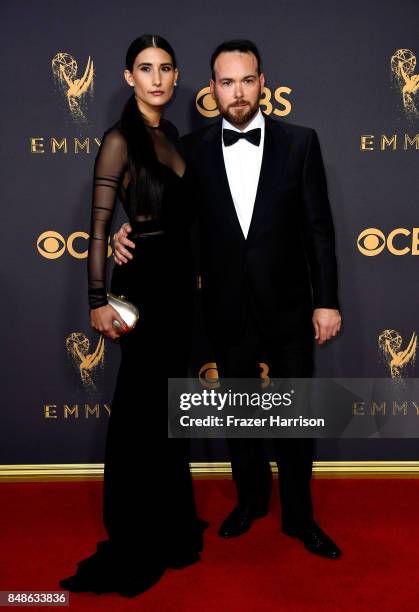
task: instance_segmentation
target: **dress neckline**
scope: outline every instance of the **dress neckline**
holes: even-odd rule
[[[171,167],[164,163],[157,160],[158,165],[162,166],[163,168],[167,170],[176,178],[180,180],[184,178],[186,171],[186,167],[185,165],[185,170],[183,174],[181,176],[176,173]],[[132,183],[131,179],[126,186],[121,185],[126,193]]]

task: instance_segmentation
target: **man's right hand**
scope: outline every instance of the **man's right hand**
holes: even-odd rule
[[[129,248],[135,249],[135,244],[128,239],[128,234],[132,232],[132,228],[128,223],[124,223],[118,231],[114,234],[113,239],[113,250],[114,248],[113,256],[115,263],[119,265],[125,264],[134,257],[133,256],[126,247],[131,247]]]
[[[121,334],[129,331],[129,328],[116,310],[111,305],[107,304],[107,305],[94,309],[90,311],[90,318],[92,327],[109,338],[115,340],[119,338]],[[114,320],[118,321],[120,328],[116,328],[112,325]]]

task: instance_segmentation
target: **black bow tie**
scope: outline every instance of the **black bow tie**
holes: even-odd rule
[[[256,146],[260,146],[261,136],[261,128],[257,128],[246,132],[241,132],[228,129],[223,129],[223,142],[225,147],[230,146],[234,144],[241,139],[245,139],[252,144]]]

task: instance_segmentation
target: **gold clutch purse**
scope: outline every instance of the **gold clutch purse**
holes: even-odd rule
[[[108,302],[118,313],[125,322],[131,331],[136,325],[139,319],[139,310],[133,303],[128,301],[123,295],[117,296],[111,293],[107,293]],[[113,325],[116,329],[120,329],[120,325],[117,320],[113,320]]]

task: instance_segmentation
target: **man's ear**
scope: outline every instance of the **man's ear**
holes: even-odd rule
[[[214,95],[215,87],[215,83],[213,79],[211,79],[210,82],[210,90],[212,95]]]
[[[265,77],[263,73],[262,72],[259,76],[259,80],[261,87],[261,89],[263,89],[265,85]]]

